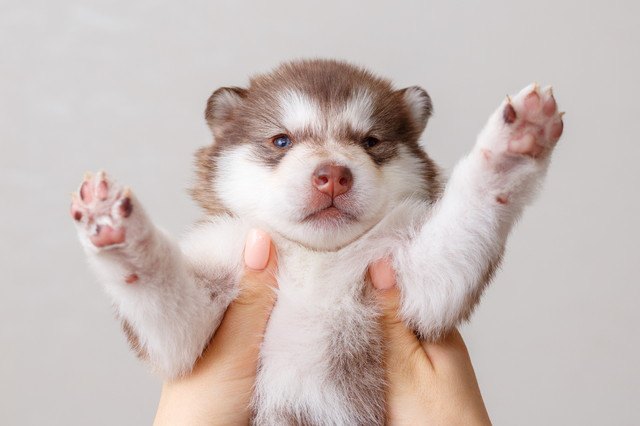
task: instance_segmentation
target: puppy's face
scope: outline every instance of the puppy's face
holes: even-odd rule
[[[212,214],[223,210],[264,223],[287,238],[316,249],[335,250],[355,240],[382,219],[395,204],[410,195],[433,199],[438,191],[436,168],[419,146],[418,139],[431,113],[431,102],[426,92],[416,87],[395,91],[388,82],[347,64],[333,61],[303,61],[283,65],[272,73],[253,78],[248,89],[224,88],[217,90],[209,100],[205,115],[214,135],[214,145],[198,151],[199,181],[194,191],[195,198]]]

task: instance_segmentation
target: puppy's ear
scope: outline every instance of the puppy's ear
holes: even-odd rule
[[[411,115],[412,120],[418,131],[420,134],[424,130],[431,115],[433,110],[432,102],[430,97],[426,91],[420,87],[416,86],[411,86],[400,91]]]
[[[205,117],[208,124],[214,135],[214,136],[219,137],[226,124],[232,120],[238,109],[241,105],[247,93],[246,89],[235,87],[224,87],[216,90],[208,99],[205,111]]]

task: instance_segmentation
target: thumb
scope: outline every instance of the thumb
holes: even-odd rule
[[[275,300],[275,295],[274,288],[277,287],[276,275],[277,265],[277,259],[276,250],[269,235],[265,232],[257,229],[252,229],[248,234],[245,244],[244,257],[245,269],[244,276],[240,284],[240,292],[234,303],[238,305],[253,307],[269,307],[269,312]]]
[[[369,275],[374,288],[376,289],[374,293],[381,310],[381,324],[387,345],[387,356],[392,365],[396,362],[403,363],[405,359],[422,347],[414,332],[407,327],[399,316],[400,300],[401,295],[396,285],[396,276],[391,264],[390,260],[385,258],[372,263],[369,267]]]
[[[276,277],[277,263],[276,250],[268,234],[261,230],[253,229],[248,234],[245,245],[244,257],[245,267],[244,275],[240,282],[239,296],[228,306],[223,325],[227,325],[237,331],[242,331],[242,335],[247,338],[259,337],[263,334],[276,298],[275,289],[277,285]]]
[[[387,327],[395,329],[406,328],[398,316],[398,311],[400,304],[400,294],[396,284],[396,276],[394,271],[388,258],[383,258],[372,263],[369,267],[369,275],[372,283],[376,291],[375,293],[378,304],[381,309],[383,324]]]

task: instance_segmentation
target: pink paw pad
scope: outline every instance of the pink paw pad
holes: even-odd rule
[[[95,247],[102,248],[125,243],[126,232],[123,220],[129,217],[133,211],[133,205],[130,190],[122,189],[108,180],[104,172],[99,172],[95,176],[88,173],[76,193],[72,194],[71,216],[83,230],[87,234],[88,238]]]
[[[504,122],[510,131],[508,149],[510,153],[529,156],[537,158],[546,155],[551,150],[561,136],[563,129],[562,113],[558,112],[557,103],[550,87],[541,91],[537,84],[532,84],[524,89],[513,98],[507,97],[502,114]]]
[[[97,224],[95,228],[95,234],[90,236],[91,242],[97,247],[104,247],[117,244],[123,243],[125,240],[125,230],[122,228],[117,228],[115,229],[108,225],[101,225]]]

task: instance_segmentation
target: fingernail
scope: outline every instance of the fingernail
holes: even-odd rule
[[[268,234],[263,231],[257,229],[253,229],[249,231],[246,241],[244,255],[245,265],[249,268],[255,270],[264,270],[268,263],[270,248],[270,238]]]
[[[396,283],[396,279],[395,272],[392,267],[389,259],[380,259],[370,265],[369,270],[370,276],[373,284],[375,288],[379,289],[384,290],[390,289],[394,287]]]

